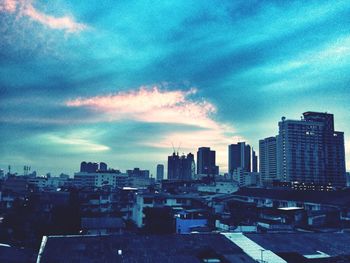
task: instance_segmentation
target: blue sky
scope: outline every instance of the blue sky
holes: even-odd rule
[[[277,134],[277,125],[282,115],[296,120],[306,110],[334,113],[336,130],[345,131],[346,151],[350,155],[350,109],[349,105],[350,61],[350,6],[348,1],[114,1],[60,1],[0,0],[0,152],[0,168],[5,169],[10,164],[20,173],[23,165],[29,165],[40,173],[72,173],[78,170],[81,161],[106,161],[110,166],[124,170],[138,166],[154,173],[157,162],[166,164],[167,155],[172,153],[172,144],[180,148],[180,153],[196,152],[198,146],[209,146],[217,151],[217,159],[223,173],[227,170],[227,145],[243,139],[258,150],[258,139]]]

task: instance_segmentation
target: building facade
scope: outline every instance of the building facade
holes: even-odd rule
[[[210,149],[210,147],[200,147],[197,152],[197,174],[201,175],[205,174],[206,175],[215,175],[219,174],[219,168],[216,164],[216,153],[215,151]]]
[[[160,164],[158,164],[156,170],[156,177],[157,181],[160,181],[164,179],[164,165]]]
[[[239,168],[241,168],[248,172],[252,172],[251,165],[251,149],[250,145],[246,144],[244,143],[246,142],[240,142],[236,144],[232,144],[228,146],[228,155],[229,173],[232,175],[235,170]],[[256,164],[257,162],[257,157],[255,156],[255,152],[254,151],[254,156],[256,157]]]
[[[287,182],[296,182],[312,183],[320,185],[331,185],[341,187],[346,185],[344,133],[334,130],[334,119],[333,114],[314,112],[304,112],[301,120],[287,120],[283,117],[279,124],[279,134],[277,138],[277,148],[278,174],[281,180]]]
[[[185,156],[186,155],[179,156],[177,152],[176,154],[175,152],[170,156],[168,156],[168,179],[173,180],[189,180],[193,179],[194,175],[195,169],[194,155],[190,153]]]
[[[259,141],[259,151],[260,157],[259,170],[261,178],[261,182],[263,185],[270,184],[274,181],[278,180],[279,179],[277,175],[277,142],[276,137],[269,137]]]

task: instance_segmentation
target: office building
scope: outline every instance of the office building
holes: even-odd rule
[[[277,138],[277,153],[278,173],[282,181],[289,182],[295,182],[311,183],[321,185],[346,186],[345,165],[344,132],[334,131],[334,119],[333,114],[314,112],[304,112],[301,120],[287,120],[284,116],[279,123],[279,134]]]
[[[274,181],[278,180],[277,173],[277,144],[276,137],[269,137],[259,141],[259,156],[260,154],[259,170],[260,174],[261,182],[264,185],[268,185],[272,183]]]
[[[255,151],[254,150],[253,148],[252,151],[252,172],[258,172],[258,158]]]
[[[219,173],[219,168],[216,164],[216,154],[214,150],[210,150],[210,148],[208,147],[200,147],[197,152],[197,174],[214,175],[220,174]]]
[[[232,175],[235,170],[239,168],[241,168],[247,172],[251,172],[252,171],[251,166],[251,149],[250,145],[246,144],[244,143],[246,142],[240,142],[236,144],[232,144],[228,146],[228,152],[229,160],[228,165],[229,163],[229,173]],[[257,157],[255,156],[255,152],[254,151],[254,156],[256,157],[256,164],[257,162]]]
[[[157,181],[160,181],[164,179],[164,165],[160,164],[158,164],[156,170],[156,177]]]

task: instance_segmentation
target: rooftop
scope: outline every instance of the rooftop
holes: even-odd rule
[[[258,233],[250,233],[244,235],[246,236],[266,249],[278,254],[281,253],[296,253],[307,256],[326,254],[331,257],[342,255],[350,255],[350,233],[268,233],[264,234]]]
[[[255,262],[245,254],[242,249],[220,234],[199,234],[177,235],[146,235],[124,234],[123,235],[87,236],[49,236],[43,244],[43,248],[40,262],[103,262],[122,262],[126,263],[131,262],[135,263],[138,262],[181,262],[185,263],[200,262],[204,258],[218,258],[223,262],[247,262]]]
[[[306,202],[331,205],[340,206],[350,206],[350,189],[335,191],[326,192],[328,191],[321,192],[319,191],[301,191],[282,189],[274,189],[252,188],[242,188],[233,194],[233,196],[243,196],[258,197],[274,199],[281,200],[285,200]]]

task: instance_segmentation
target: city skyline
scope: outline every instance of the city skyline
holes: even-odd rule
[[[335,129],[345,133],[346,161],[349,170],[350,139],[349,88],[350,47],[349,23],[345,19],[350,13],[348,1],[337,1],[330,3],[286,1],[282,2],[249,2],[244,1],[213,3],[179,1],[149,5],[146,1],[110,3],[104,0],[97,6],[92,3],[78,3],[4,0],[0,5],[0,113],[0,149],[1,153],[0,168],[6,169],[10,164],[16,172],[22,172],[25,164],[42,174],[50,172],[56,175],[62,172],[72,174],[79,170],[80,161],[106,162],[113,168],[125,170],[137,167],[150,170],[154,177],[157,164],[166,164],[167,156],[172,153],[172,144],[180,148],[179,153],[195,153],[199,147],[211,147],[215,152],[220,172],[227,172],[227,146],[243,140],[258,152],[260,139],[277,135],[280,117],[298,120],[302,113],[308,111],[329,112],[335,115]]]

